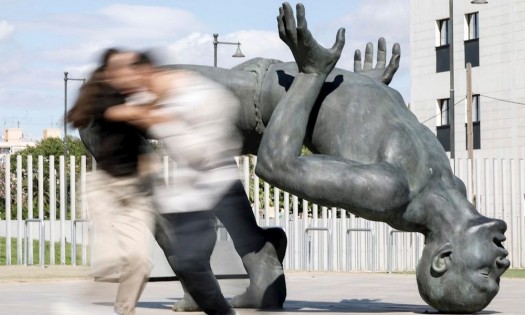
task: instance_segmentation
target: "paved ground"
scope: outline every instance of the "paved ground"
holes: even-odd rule
[[[354,273],[287,272],[288,298],[283,311],[264,312],[255,310],[240,310],[240,314],[308,314],[325,313],[334,314],[372,314],[376,313],[395,314],[421,314],[436,313],[433,309],[425,305],[418,294],[414,275],[397,275]],[[96,288],[87,276],[88,269],[77,267],[57,267],[42,269],[38,267],[17,267],[0,267],[0,314],[41,315],[57,315],[57,309],[66,302],[68,306],[80,305],[74,311],[63,313],[72,315],[91,314],[111,314],[116,285],[110,284],[98,284]],[[182,296],[182,290],[178,282],[154,282],[148,284],[137,309],[137,315],[162,314],[171,314],[170,305]],[[525,314],[525,279],[502,279],[502,286],[498,295],[482,314]],[[243,292],[248,280],[220,280],[224,294],[228,297]]]

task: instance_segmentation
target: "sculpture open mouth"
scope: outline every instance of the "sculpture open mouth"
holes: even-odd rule
[[[506,239],[506,237],[502,234],[495,236],[493,239],[494,244],[497,246],[500,253],[500,255],[496,260],[497,267],[502,269],[505,270],[510,267],[510,262],[506,257],[508,256],[508,252],[504,247],[502,244]]]

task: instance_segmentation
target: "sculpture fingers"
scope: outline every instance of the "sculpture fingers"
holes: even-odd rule
[[[377,61],[376,65],[376,69],[381,69],[385,68],[386,64],[386,41],[382,36],[378,41]]]
[[[279,15],[277,18],[278,24],[278,28],[279,36],[286,44],[287,42],[286,33],[285,31],[284,12],[282,7],[280,7],[279,10]]]
[[[336,36],[336,41],[332,47],[331,49],[334,54],[339,58],[341,54],[345,44],[345,28],[340,28],[337,33]]]
[[[289,3],[285,2],[282,7],[283,9],[284,17],[283,17],[285,33],[288,40],[294,43],[298,42],[297,41],[297,31],[295,19],[293,10]]]
[[[305,16],[305,9],[303,4],[299,3],[298,3],[296,7],[297,13],[297,30],[300,32],[307,30],[307,22]]]
[[[362,72],[362,66],[361,55],[361,51],[358,49],[357,49],[354,54],[354,72],[357,73]]]
[[[382,78],[382,82],[387,85],[391,82],[394,75],[397,71],[399,67],[400,59],[400,46],[397,42],[393,47],[391,60],[383,73]]]
[[[300,3],[296,6],[297,12],[297,36],[298,42],[306,43],[312,41],[313,37],[311,33],[307,27],[307,22],[305,16],[305,10],[304,6]]]
[[[373,45],[370,41],[366,46],[365,55],[364,67],[363,68],[364,71],[371,70],[373,66]]]

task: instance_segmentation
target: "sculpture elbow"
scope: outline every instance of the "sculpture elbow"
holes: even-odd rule
[[[258,158],[257,164],[255,168],[255,174],[259,177],[268,182],[272,182],[277,172],[275,169],[275,164],[270,160],[262,158]]]

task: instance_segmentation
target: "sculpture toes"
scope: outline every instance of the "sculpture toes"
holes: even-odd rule
[[[185,294],[182,299],[176,302],[172,307],[172,311],[177,312],[197,312],[202,310],[189,294]]]

